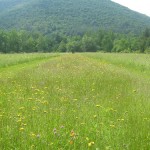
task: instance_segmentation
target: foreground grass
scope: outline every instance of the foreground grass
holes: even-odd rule
[[[25,53],[21,54],[1,54],[0,57],[0,78],[5,78],[3,77],[12,78],[15,74],[16,76],[16,72],[24,70],[26,68],[30,68],[37,67],[42,63],[47,62],[45,61],[49,61],[49,59],[55,57],[60,56],[60,54],[56,54],[40,53],[32,53],[28,54]]]
[[[115,54],[107,53],[100,53],[98,56],[97,53],[86,53],[86,56],[91,58],[96,59],[108,64],[113,64],[121,68],[125,68],[131,71],[133,72],[131,73],[135,72],[139,74],[140,73],[142,73],[142,77],[143,76],[145,75],[149,77],[150,75],[150,55],[144,54],[130,54],[126,53],[128,54],[123,53],[125,54],[121,54],[113,53]]]
[[[12,66],[14,65],[26,63],[37,60],[40,60],[54,56],[56,56],[59,54],[52,54],[44,53],[38,54],[34,53],[26,54],[28,53],[25,53],[21,54],[0,54],[0,68],[2,68]]]
[[[121,67],[112,62],[107,63],[104,59],[108,58],[102,54],[98,54],[94,56],[91,54],[66,54],[53,58],[48,61],[41,62],[40,65],[28,68],[26,67],[21,71],[16,73],[13,77],[1,78],[0,83],[0,149],[43,149],[47,150],[52,149],[59,149],[70,150],[74,149],[78,150],[95,149],[109,149],[120,150],[124,149],[135,150],[148,150],[150,146],[150,111],[150,97],[149,93],[150,83],[148,76],[148,72],[143,78],[140,71],[135,73],[135,64],[131,70],[127,65],[124,65],[125,59],[127,62],[129,57],[136,57],[129,55],[121,62],[123,67]],[[5,74],[5,72],[0,72],[1,76]],[[136,64],[137,62],[133,60],[131,63]],[[117,62],[116,55],[114,58],[115,62]],[[110,60],[113,60],[113,56],[112,55]],[[99,58],[103,56],[103,60]]]

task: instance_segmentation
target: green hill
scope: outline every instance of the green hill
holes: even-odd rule
[[[48,34],[56,32],[61,32],[69,34],[80,34],[88,30],[96,30],[100,28],[106,29],[110,29],[117,32],[123,33],[127,33],[131,32],[136,34],[142,31],[146,27],[150,27],[150,17],[141,14],[128,9],[128,8],[124,7],[109,0],[29,0],[0,0],[0,28],[5,29],[24,29],[30,31],[39,31],[45,34]]]

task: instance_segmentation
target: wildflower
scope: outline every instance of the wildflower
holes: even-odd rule
[[[72,100],[77,101],[79,99],[74,99]]]
[[[89,139],[90,138],[86,137],[86,140],[89,141]]]
[[[73,143],[72,139],[70,142],[70,145],[74,144]]]
[[[90,147],[95,144],[93,141],[88,143],[88,147]]]
[[[122,119],[117,119],[117,121],[124,121],[123,117]]]
[[[30,137],[34,137],[37,136],[33,133],[29,134],[32,136]]]
[[[35,89],[35,91],[39,92],[40,90],[39,89]]]
[[[22,120],[23,119],[19,119],[18,121],[17,119],[17,123],[21,122]]]
[[[92,116],[95,118],[98,116],[96,115]]]
[[[57,132],[57,129],[55,128],[54,127],[53,132],[56,136]]]
[[[48,105],[48,101],[44,101],[43,104]]]
[[[40,138],[40,134],[36,134],[38,135],[35,137]]]
[[[74,137],[75,136],[75,132],[72,130],[70,134],[71,137]]]
[[[59,127],[61,128],[61,129],[65,127],[63,125]]]
[[[29,101],[33,99],[34,98],[28,98]]]
[[[85,125],[84,121],[82,124],[81,122],[81,125]]]
[[[110,127],[115,128],[115,125],[110,125]]]
[[[21,114],[16,115],[19,117],[21,117]]]
[[[91,147],[92,146],[91,141],[89,144],[88,142],[88,146]]]
[[[137,90],[133,90],[134,94],[136,91]]]
[[[91,144],[94,145],[95,144],[92,140]]]
[[[21,128],[18,130],[23,131],[24,131],[24,128]]]
[[[32,110],[35,111],[36,109],[36,107],[33,107]]]
[[[106,146],[106,150],[109,150],[111,147],[112,146]]]
[[[24,108],[25,107],[20,107],[19,110],[23,110]]]

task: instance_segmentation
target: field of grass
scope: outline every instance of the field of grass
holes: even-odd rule
[[[86,150],[90,149],[97,150],[150,150],[150,61],[150,55],[134,54],[114,54],[92,53],[84,53],[82,54],[22,54],[0,55],[0,149],[3,150]]]

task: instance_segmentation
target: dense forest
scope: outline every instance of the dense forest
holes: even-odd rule
[[[0,29],[12,30],[13,29],[30,31],[31,32],[40,32],[45,35],[50,35],[53,33],[60,33],[68,35],[80,35],[90,30],[92,31],[96,31],[100,28],[107,29],[105,30],[110,30],[121,33],[129,33],[140,34],[145,28],[150,26],[150,19],[148,16],[140,14],[120,5],[109,0],[0,0]]]
[[[97,51],[112,52],[150,52],[150,17],[147,16],[128,9],[128,8],[122,6],[109,0],[29,0],[0,0],[0,52],[3,53],[30,52],[93,52]]]
[[[109,52],[135,52],[150,53],[150,28],[146,28],[141,35],[137,36],[138,35],[128,34],[128,35],[116,33],[112,32],[113,31],[100,30],[97,32],[86,32],[86,33],[82,35],[78,35],[70,36],[63,34],[59,33],[55,33],[50,36],[39,33],[35,33],[24,31],[18,31],[20,32],[13,30],[8,32],[1,30],[0,31],[0,52],[2,53],[35,52],[73,52],[71,53],[78,52],[94,52],[98,51]]]

